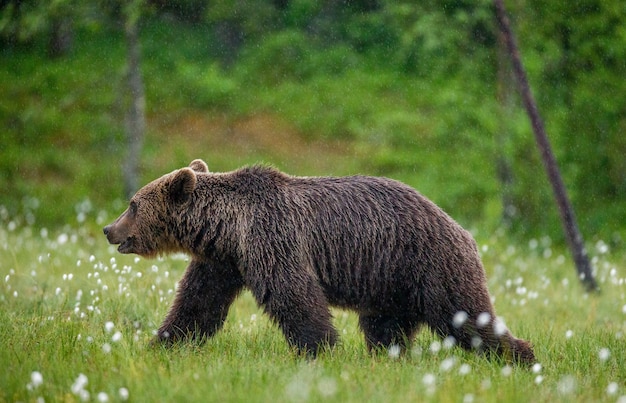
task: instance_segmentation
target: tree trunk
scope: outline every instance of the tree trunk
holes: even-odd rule
[[[238,56],[240,50],[244,42],[244,33],[239,23],[235,21],[226,20],[217,22],[214,31],[217,39],[216,46],[216,51],[221,62],[223,68],[228,69],[232,68]]]
[[[127,18],[125,25],[125,33],[128,49],[128,72],[127,81],[130,98],[130,103],[126,118],[126,132],[128,143],[128,154],[123,167],[125,195],[130,198],[139,188],[139,174],[140,156],[143,143],[145,128],[145,98],[140,66],[140,47],[138,35],[137,18]]]
[[[533,97],[519,53],[502,0],[494,0],[498,23],[506,41],[515,74],[524,106],[529,116],[535,137],[542,159],[545,168],[552,187],[561,217],[567,240],[573,255],[579,278],[587,291],[597,291],[598,287],[592,273],[591,266],[584,245],[583,239],[578,228],[573,209],[571,205],[554,156],[541,118],[535,101]]]
[[[496,135],[496,174],[501,186],[502,215],[501,220],[502,224],[507,228],[511,226],[517,212],[517,209],[514,203],[513,190],[514,179],[510,159],[507,153],[507,145],[511,140],[511,128],[509,124],[513,108],[513,98],[512,94],[514,90],[512,86],[513,78],[507,53],[505,39],[500,32],[498,36],[497,57],[497,95],[498,104],[500,108],[499,125],[498,133]]]
[[[56,58],[64,56],[70,52],[73,42],[73,26],[71,18],[64,16],[57,16],[52,19],[50,36],[48,44],[48,56],[51,58]]]

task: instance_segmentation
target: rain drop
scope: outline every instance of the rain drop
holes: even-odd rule
[[[442,362],[440,366],[441,371],[443,372],[447,372],[451,370],[455,364],[456,360],[454,357],[449,357],[442,361]]]
[[[459,328],[466,322],[468,318],[468,314],[463,311],[459,311],[454,315],[453,320],[453,325],[455,328]]]
[[[425,386],[430,386],[434,385],[436,381],[436,377],[432,374],[428,373],[423,376],[422,381]]]
[[[112,337],[112,342],[118,342],[122,340],[122,333],[119,331],[116,331]]]
[[[571,394],[575,391],[576,387],[576,379],[571,375],[567,375],[560,379],[560,380],[557,385],[557,389],[559,393],[563,395],[567,395]]]
[[[477,320],[477,325],[480,329],[481,328],[487,325],[491,319],[491,315],[487,312],[482,312],[484,313],[479,314]]]
[[[43,378],[42,374],[38,371],[33,371],[31,374],[31,384],[33,388],[36,388],[40,386],[43,382]]]
[[[84,374],[80,373],[74,382],[71,387],[71,390],[74,395],[79,395],[80,391],[84,389],[84,388],[88,383],[88,378]]]
[[[63,233],[57,237],[57,242],[59,245],[63,245],[67,242],[69,238],[67,234]]]
[[[437,341],[433,341],[430,346],[430,351],[432,354],[436,354],[441,350],[441,346],[442,346],[440,342],[436,340]]]
[[[495,336],[500,336],[505,335],[508,329],[504,321],[500,318],[496,318],[493,324]]]
[[[471,367],[469,364],[463,363],[459,368],[459,374],[462,375],[466,375],[470,373],[471,371]]]
[[[606,361],[610,356],[610,350],[606,348],[601,348],[598,354],[600,360],[602,361]]]
[[[318,390],[323,397],[327,398],[331,397],[336,394],[338,388],[337,383],[335,379],[330,377],[324,377],[319,380],[317,387]]]
[[[393,359],[395,359],[399,358],[401,350],[400,346],[396,344],[394,344],[390,346],[388,350],[388,356]]]
[[[443,341],[443,347],[448,350],[452,348],[456,345],[456,339],[452,336],[447,336]]]

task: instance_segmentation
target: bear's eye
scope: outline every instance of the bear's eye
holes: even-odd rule
[[[135,215],[137,212],[138,207],[136,202],[132,201],[130,204],[129,209],[129,213],[130,211],[131,215]]]

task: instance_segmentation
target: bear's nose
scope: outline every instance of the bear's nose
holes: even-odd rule
[[[104,234],[107,235],[108,235],[108,234],[110,230],[110,225],[108,225],[104,227],[103,230]]]

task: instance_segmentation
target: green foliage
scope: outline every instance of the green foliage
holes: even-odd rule
[[[294,80],[299,81],[311,77],[315,72],[315,67],[310,65],[309,61],[316,52],[309,38],[304,34],[298,31],[286,31],[270,37],[258,46],[247,51],[242,56],[243,73],[239,73],[246,82],[260,82],[271,85]]]
[[[226,0],[218,2],[210,2],[207,9],[207,21],[213,24],[220,24],[225,23],[233,25],[243,33],[244,38],[249,39],[253,39],[261,36],[277,26],[277,11],[271,1],[235,0]]]
[[[65,16],[70,15],[70,10],[77,5],[75,1],[71,0],[39,0],[26,2],[16,1],[9,1],[3,2],[0,12],[0,37],[9,42],[27,42],[44,32],[48,32],[53,19]]]
[[[114,92],[114,72],[94,69],[102,55],[96,55],[87,59],[79,52],[68,59],[48,62],[44,56],[37,56],[27,51],[11,51],[11,57],[5,57],[0,78],[12,102],[3,103],[0,118],[5,131],[3,135],[3,144],[0,148],[0,186],[7,191],[1,203],[6,206],[15,214],[20,211],[24,200],[37,199],[40,206],[35,213],[39,222],[49,225],[53,223],[64,222],[72,217],[73,206],[88,196],[95,202],[101,203],[106,197],[106,192],[117,192],[118,182],[103,180],[110,175],[101,170],[95,162],[101,158],[103,152],[112,148],[120,140],[111,114],[115,98]],[[67,75],[68,64],[78,64],[82,66],[82,74]],[[103,193],[92,192],[88,189],[98,186]],[[101,49],[106,53],[107,43],[103,40]],[[92,88],[100,88],[96,97]],[[114,56],[116,52],[110,51],[107,56]],[[44,68],[38,68],[42,63],[46,64]]]
[[[208,2],[204,0],[177,0],[173,1],[161,0],[151,0],[150,3],[159,13],[163,13],[171,15],[180,20],[186,23],[187,22],[197,23],[204,20],[208,4]]]
[[[512,182],[507,189],[517,212],[509,231],[529,236],[544,232],[559,240],[560,223],[525,114],[514,102],[505,110],[496,100],[498,73],[496,33],[490,1],[370,2],[329,3],[296,0],[285,2],[213,2],[206,8],[192,1],[173,2],[167,7],[151,1],[155,13],[140,21],[143,71],[147,97],[148,129],[144,159],[144,182],[199,156],[219,161],[214,169],[233,169],[236,162],[277,161],[293,174],[363,173],[387,175],[403,180],[432,198],[460,221],[489,231],[499,227],[503,186],[497,179],[496,159],[509,161]],[[108,206],[120,197],[118,168],[127,150],[123,139],[125,48],[118,21],[120,2],[101,1],[97,5],[107,17],[91,12],[95,6],[77,8],[74,52],[61,61],[45,59],[46,31],[31,35],[28,47],[14,46],[1,50],[0,87],[11,101],[0,104],[4,140],[0,152],[0,184],[7,190],[0,200],[13,213],[29,210],[38,224],[46,226],[73,221],[73,207],[84,200]],[[624,10],[606,2],[578,2],[575,7],[533,2],[510,5],[525,63],[584,234],[619,238],[626,215],[626,178],[624,130],[624,82],[622,15]],[[258,139],[234,137],[233,146],[215,140],[220,133],[234,131],[241,121],[262,115],[289,132],[295,131],[306,149],[310,143],[344,144],[346,152],[328,157],[327,163],[308,161],[300,149],[287,157],[279,137],[253,131]],[[42,206],[35,213],[24,207],[24,201],[36,198]],[[191,25],[182,10],[197,10],[197,17]],[[226,47],[224,37],[235,40]]]
[[[233,99],[239,92],[238,87],[238,83],[224,75],[217,64],[200,67],[200,66],[183,62],[177,66],[174,73],[177,77],[177,88],[181,95],[186,101],[186,105],[195,108],[207,110],[218,109],[220,110],[229,108]]]
[[[624,219],[623,208],[616,207],[616,201],[626,198],[626,168],[623,157],[626,153],[623,132],[626,120],[624,113],[626,86],[621,78],[626,74],[626,66],[617,60],[624,60],[624,31],[622,21],[626,16],[626,10],[623,6],[605,1],[580,1],[570,4],[551,2],[532,1],[528,7],[516,11],[522,16],[518,19],[519,29],[526,46],[526,56],[532,60],[530,69],[535,91],[545,110],[550,131],[559,159],[564,169],[574,202],[584,219],[584,225],[592,232],[601,231],[608,221]]]
[[[288,7],[281,13],[282,17],[285,22],[286,27],[303,31],[310,25],[312,18],[320,12],[323,3],[315,0],[291,0]]]

